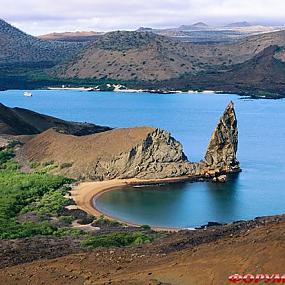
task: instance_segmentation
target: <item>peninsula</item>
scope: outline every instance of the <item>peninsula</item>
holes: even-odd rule
[[[23,148],[23,153],[30,162],[44,163],[51,160],[58,165],[68,165],[68,167],[55,168],[54,173],[81,180],[90,181],[98,181],[114,179],[126,179],[135,178],[149,180],[153,180],[169,178],[206,179],[225,180],[224,174],[241,171],[236,156],[238,140],[237,120],[232,101],[227,107],[212,135],[204,160],[200,162],[190,162],[184,153],[182,145],[165,130],[151,127],[140,127],[116,129],[86,136],[76,136],[59,132],[53,129],[45,131],[28,141]]]

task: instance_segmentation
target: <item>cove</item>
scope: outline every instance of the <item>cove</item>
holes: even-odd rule
[[[211,221],[222,222],[229,222],[261,216],[285,213],[285,183],[285,100],[257,100],[243,99],[237,95],[195,94],[158,94],[136,93],[132,94],[109,92],[83,92],[34,90],[32,99],[24,97],[22,90],[0,92],[0,102],[11,107],[24,107],[39,112],[69,120],[93,122],[102,125],[108,125],[114,127],[126,127],[146,125],[163,128],[171,132],[173,136],[183,144],[185,153],[190,161],[199,161],[204,155],[212,132],[222,112],[230,100],[234,101],[238,121],[239,135],[238,159],[241,163],[242,173],[232,176],[226,184],[215,184],[206,182],[169,184],[170,185],[128,188],[107,192],[101,195],[96,202],[97,207],[108,214],[130,222],[160,226],[173,227],[195,227]]]

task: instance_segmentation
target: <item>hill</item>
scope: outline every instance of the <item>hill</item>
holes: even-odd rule
[[[74,77],[83,78],[107,78],[119,80],[148,81],[156,80],[160,81],[169,79],[178,78],[187,74],[193,76],[203,72],[209,73],[231,69],[235,65],[248,61],[268,47],[274,45],[281,47],[285,47],[285,30],[280,32],[268,33],[249,37],[234,43],[228,44],[200,44],[186,43],[149,32],[113,32],[105,34],[96,41],[69,63],[59,66],[56,71],[57,75],[64,78],[70,78]]]
[[[69,165],[69,167],[55,170],[55,173],[78,179],[87,180],[107,180],[117,178],[131,178],[135,177],[154,178],[166,177],[171,174],[179,176],[183,168],[186,174],[187,164],[186,157],[182,150],[182,146],[176,141],[165,131],[148,127],[137,127],[133,128],[116,129],[98,134],[80,137],[76,136],[62,134],[50,129],[40,134],[25,144],[23,151],[25,157],[30,161],[34,161],[43,163],[50,160],[54,161],[58,165]]]
[[[78,31],[76,32],[70,32],[56,33],[52,33],[39,36],[38,38],[42,40],[69,42],[80,42],[93,41],[97,39],[103,33],[91,31],[84,31],[80,32]]]
[[[273,45],[266,48],[251,59],[241,64],[234,66],[230,70],[226,72],[221,75],[216,75],[214,79],[217,83],[221,82],[224,84],[229,81],[230,85],[238,87],[241,90],[247,90],[252,92],[254,90],[262,95],[262,90],[266,90],[271,92],[284,93],[285,89],[285,71],[284,52],[284,48],[274,45]]]
[[[182,25],[177,28],[177,30],[186,31],[190,30],[189,31],[193,30],[193,31],[197,30],[210,29],[212,28],[208,26],[208,25],[203,22],[199,22],[195,23],[191,25]]]
[[[285,95],[285,76],[284,47],[281,48],[275,45],[267,47],[252,58],[242,63],[233,65],[224,70],[209,72],[193,75],[189,74],[178,78],[151,84],[152,83],[145,83],[143,88],[163,88],[163,86],[167,86],[172,89],[178,89],[182,86],[187,90],[191,89],[202,90],[224,91],[248,95],[258,98],[270,98],[274,99],[283,98]]]
[[[71,134],[76,135],[84,135],[106,131],[111,129],[107,127],[103,127],[92,124],[71,122],[59,119],[49,116],[37,113],[26,109],[18,108],[11,108],[7,107],[0,103],[0,134],[17,135],[31,135],[40,133],[50,128],[56,128],[59,132]]]
[[[44,67],[51,66],[68,59],[80,50],[83,46],[82,44],[78,43],[50,42],[41,40],[25,33],[0,19],[0,66],[8,66],[12,65],[13,67],[18,66],[35,66]]]
[[[242,59],[240,56],[234,56],[234,51],[229,48],[221,46],[201,45],[197,45],[189,43],[184,43],[175,39],[148,32],[135,32],[119,31],[105,34],[69,63],[62,65],[57,69],[56,74],[61,77],[96,78],[107,78],[119,80],[135,80],[139,81],[162,80],[179,77],[181,75],[187,73],[195,73],[209,69],[222,64],[222,63],[229,64],[227,61],[229,57],[238,62]]]
[[[192,62],[185,60],[187,56],[187,49],[183,47],[181,43],[166,37],[161,36],[148,32],[133,32],[119,31],[105,34],[101,37],[75,59],[67,64],[61,66],[57,69],[56,74],[61,77],[96,78],[102,78],[107,77],[112,79],[127,80],[160,80],[175,77],[180,74],[188,71],[193,70]]]

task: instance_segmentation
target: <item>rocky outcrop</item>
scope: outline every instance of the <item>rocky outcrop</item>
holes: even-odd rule
[[[86,136],[78,136],[63,134],[51,129],[42,133],[26,143],[23,150],[29,161],[35,161],[45,163],[52,161],[55,167],[53,172],[82,180],[105,180],[117,178],[129,178],[158,179],[179,177],[192,178],[205,178],[220,182],[226,181],[224,174],[239,170],[239,164],[236,158],[238,139],[237,122],[234,110],[233,103],[230,103],[220,120],[212,136],[204,161],[197,163],[189,162],[183,151],[182,145],[177,141],[166,131],[161,129],[148,127],[141,127],[121,129],[116,129],[97,134]]]
[[[174,177],[186,175],[189,173],[189,165],[187,158],[183,152],[182,145],[172,137],[171,137],[169,133],[160,129],[154,129],[152,132],[148,133],[144,139],[138,144],[132,147],[125,152],[121,153],[117,156],[114,156],[110,159],[98,161],[95,168],[93,168],[89,176],[93,179],[129,178],[136,177],[140,178],[159,179],[170,177]]]
[[[238,145],[238,135],[237,120],[234,108],[233,102],[230,102],[225,111],[213,133],[209,143],[207,151],[205,157],[205,162],[207,166],[211,168],[216,169],[220,172],[234,172],[239,170],[239,163],[237,160],[236,156]]]
[[[102,180],[118,178],[129,178],[133,177],[148,178],[161,178],[182,176],[188,174],[192,166],[188,161],[182,149],[182,145],[178,142],[167,132],[160,129],[148,127],[138,127],[136,128],[116,129],[98,134],[80,137],[71,135],[61,134],[52,129],[42,133],[31,140],[24,146],[23,152],[29,161],[48,162],[52,161],[57,167],[54,172],[66,175],[70,177],[86,180]]]

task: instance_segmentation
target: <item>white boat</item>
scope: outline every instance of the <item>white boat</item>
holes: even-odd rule
[[[32,93],[30,92],[26,92],[28,91],[24,92],[24,94],[23,95],[27,97],[32,97]]]

